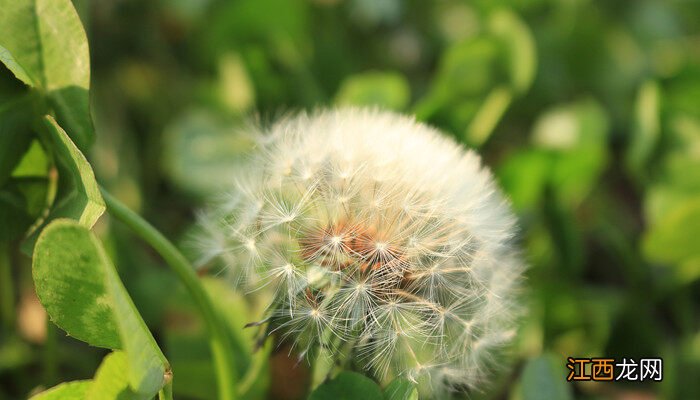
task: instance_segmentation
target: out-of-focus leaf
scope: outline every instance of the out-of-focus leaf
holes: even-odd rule
[[[276,55],[286,62],[294,62],[295,56],[287,52],[290,46],[299,46],[308,42],[307,31],[307,3],[300,0],[244,0],[233,2],[225,2],[214,5],[211,9],[211,16],[206,26],[204,45],[210,47],[209,51],[213,54],[220,54],[244,42],[258,42],[273,50],[277,50]]]
[[[384,390],[385,400],[418,400],[418,391],[415,384],[403,378],[397,378],[390,383]]]
[[[527,149],[519,152],[506,158],[503,164],[501,164],[498,170],[498,174],[500,181],[511,200],[514,207],[518,210],[533,210],[538,204],[542,197],[543,191],[547,181],[550,170],[551,160],[549,154],[544,151],[536,149]]]
[[[185,397],[204,400],[217,398],[217,392],[216,375],[212,361],[211,353],[205,331],[200,327],[194,328],[188,325],[187,328],[170,329],[166,331],[164,346],[168,352],[168,357],[177,375],[176,384],[173,389],[176,397]],[[171,316],[181,318],[183,322],[189,320],[182,318],[186,316],[193,319],[192,315],[172,314]]]
[[[556,250],[558,257],[558,267],[555,273],[562,274],[567,274],[570,276],[579,276],[582,272],[585,253],[582,233],[581,228],[577,223],[572,210],[565,204],[558,200],[556,189],[551,185],[547,187],[543,204],[545,220],[551,233],[551,239],[556,246]]]
[[[252,356],[251,351],[255,344],[253,336],[256,332],[250,329],[244,330],[245,325],[253,321],[254,310],[239,293],[235,292],[226,282],[220,279],[204,278],[202,282],[210,296],[214,300],[214,304],[218,312],[222,314],[223,320],[227,323],[233,350],[237,353],[236,361],[237,363],[237,370],[243,373],[247,368]]]
[[[693,258],[700,257],[700,223],[696,223],[700,220],[700,196],[682,203],[674,210],[667,213],[664,218],[659,220],[644,234],[643,243],[643,250],[646,257],[655,262],[670,263],[678,263]]]
[[[695,378],[700,375],[700,333],[696,332],[682,338],[678,341],[673,341],[669,347],[659,356],[663,356],[663,381],[659,382],[660,388],[660,398],[681,400],[684,399],[694,399],[700,397],[700,381]]]
[[[511,84],[513,91],[519,94],[523,93],[530,87],[535,75],[537,64],[537,57],[534,39],[527,25],[514,13],[510,10],[506,9],[501,9],[493,12],[490,16],[488,21],[490,30],[493,35],[498,38],[505,50],[505,60],[509,73]]]
[[[18,370],[22,367],[34,361],[35,354],[28,342],[17,337],[4,337],[2,342],[0,344],[0,373],[4,373],[10,370]]]
[[[475,146],[479,146],[486,142],[516,96],[526,91],[532,83],[536,69],[537,59],[533,37],[527,26],[518,16],[508,9],[495,9],[485,20],[485,25],[475,33],[452,45],[441,57],[438,71],[426,96],[417,103],[415,111],[417,119],[448,120],[450,128],[463,133],[468,144]]]
[[[640,88],[637,97],[635,106],[634,127],[632,131],[626,155],[626,160],[628,168],[639,176],[642,172],[642,169],[649,160],[659,139],[660,129],[660,90],[658,84],[653,81],[647,81]]]
[[[10,176],[15,166],[20,160],[29,147],[33,137],[30,126],[33,115],[33,104],[36,97],[30,94],[26,94],[5,102],[0,102],[0,188]]]
[[[129,363],[127,355],[121,351],[114,351],[106,356],[97,370],[93,379],[93,382],[86,394],[86,399],[121,399],[127,400],[147,399],[145,397],[133,392],[129,386]]]
[[[238,54],[232,53],[223,56],[219,64],[219,72],[220,76],[218,90],[219,88],[219,96],[224,106],[233,113],[243,113],[247,111],[255,105],[255,88],[254,88],[242,59]]]
[[[661,222],[671,213],[680,207],[685,203],[696,197],[700,196],[700,192],[687,189],[669,184],[659,184],[647,188],[644,200],[644,213],[645,221],[648,225],[653,226]],[[688,170],[688,174],[694,174],[694,170]]]
[[[92,384],[92,380],[82,380],[80,381],[75,381],[62,383],[52,388],[33,396],[30,400],[86,400],[86,395]]]
[[[199,322],[196,311],[189,297],[178,291],[167,312],[171,321],[178,321],[178,329],[167,329],[165,338],[172,367],[178,374],[177,383],[174,387],[175,395],[186,396],[198,399],[216,398],[216,383],[211,354],[205,329]],[[228,327],[228,336],[235,354],[236,369],[239,373],[240,380],[252,366],[252,350],[255,344],[253,335],[259,332],[254,328],[244,328],[247,323],[255,321],[254,312],[241,295],[230,288],[224,280],[204,277],[202,282]],[[247,392],[245,398],[264,398],[269,382],[269,375],[264,364],[262,373],[258,374],[258,381],[252,383],[252,389]]]
[[[51,142],[59,173],[59,188],[53,206],[44,223],[33,232],[23,245],[23,250],[30,251],[41,229],[51,221],[57,218],[72,218],[87,227],[92,227],[105,210],[105,206],[91,166],[85,157],[70,139],[66,133],[56,122],[53,118],[46,116],[42,121],[42,126],[47,137]]]
[[[24,236],[33,224],[41,215],[47,205],[50,181],[47,175],[49,167],[47,158],[40,144],[35,140],[29,145],[29,149],[24,153],[21,159],[12,172],[11,176],[0,189],[0,220],[5,221],[0,227],[0,241],[10,241]]]
[[[237,129],[230,121],[223,120],[210,113],[202,111],[194,111],[173,122],[164,135],[164,152],[163,156],[164,170],[172,181],[180,188],[189,193],[202,196],[220,192],[229,186],[236,170],[240,167],[244,154],[253,148],[254,143],[253,137],[245,133],[242,128]]]
[[[358,373],[352,372],[342,372],[333,379],[322,384],[309,396],[309,400],[352,400],[356,399],[375,400],[382,400],[384,397],[380,388],[374,381],[367,377]]]
[[[67,128],[71,137],[80,149],[86,150],[93,141],[94,135],[89,106],[90,63],[87,38],[79,18],[70,0],[0,0],[0,60],[23,82],[44,92],[56,113],[59,123]]]
[[[349,76],[342,83],[336,95],[335,102],[340,105],[377,106],[389,109],[397,110],[401,110],[405,108],[410,100],[410,89],[408,84],[405,79],[401,74],[393,72],[379,72],[375,71]]]
[[[498,45],[495,41],[482,35],[452,45],[441,57],[438,70],[427,95],[416,106],[415,113],[418,119],[425,119],[430,118],[457,99],[472,98],[478,98],[486,94],[496,78],[496,63],[499,50]]]
[[[534,144],[538,147],[549,150],[553,156],[553,162],[550,174],[550,183],[558,200],[571,207],[578,205],[593,188],[606,165],[609,157],[607,147],[608,123],[607,116],[599,105],[591,100],[585,100],[554,108],[544,113],[537,121],[534,128],[532,137]]]
[[[170,370],[168,363],[141,318],[123,286],[115,269],[98,239],[86,228],[74,220],[60,219],[46,227],[38,239],[33,258],[33,273],[37,294],[52,320],[71,335],[79,339],[98,346],[125,350],[129,365],[128,374],[130,387],[140,395],[153,396],[163,387]]]
[[[626,357],[636,359],[646,357],[650,354],[660,354],[664,336],[662,324],[649,324],[648,321],[654,320],[656,309],[652,297],[655,293],[644,293],[643,295],[627,299],[626,303],[622,304],[616,318],[612,322],[610,329],[610,336],[605,348],[602,353],[612,358],[619,358]],[[637,332],[630,336],[629,332]]]
[[[562,400],[574,399],[571,392],[571,385],[566,380],[567,369],[564,368],[565,360],[561,360],[557,365],[554,356],[543,355],[533,359],[529,360],[525,366],[522,377],[522,385],[521,387],[523,400],[537,400],[541,399]]]
[[[18,189],[12,185],[8,185],[0,190],[0,221],[4,221],[0,226],[0,242],[8,242],[16,239],[20,237],[27,231],[34,220],[27,209],[27,201]]]
[[[19,162],[12,171],[12,178],[33,177],[46,177],[50,164],[47,155],[38,140],[33,140],[30,144],[28,150],[23,155]]]
[[[37,141],[33,141],[26,152],[20,153],[21,159],[12,172],[11,176],[0,188],[0,221],[5,221],[0,227],[0,241],[11,241],[24,236],[34,221],[38,219],[46,207],[49,185],[49,180],[47,176],[48,168],[48,161],[43,150]]]

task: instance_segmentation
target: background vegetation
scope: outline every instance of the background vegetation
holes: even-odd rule
[[[691,1],[510,0],[506,1],[294,0],[119,0],[102,2],[74,0],[90,44],[91,79],[90,98],[96,135],[95,145],[80,142],[80,131],[65,129],[90,160],[99,182],[133,209],[137,210],[170,238],[185,238],[198,208],[224,184],[251,143],[240,131],[252,114],[264,122],[286,112],[338,104],[376,105],[412,114],[479,150],[509,195],[520,218],[523,249],[529,263],[527,300],[530,311],[514,350],[512,374],[496,384],[495,398],[549,398],[700,399],[700,186],[700,2]],[[75,340],[51,323],[36,296],[30,257],[21,251],[29,224],[43,213],[61,165],[33,133],[16,148],[12,125],[33,103],[18,107],[9,100],[26,88],[5,66],[0,66],[0,293],[2,324],[0,339],[0,399],[21,398],[61,382],[92,377],[107,351]],[[181,283],[151,250],[106,214],[92,229],[103,242],[129,295],[173,368],[175,398],[215,399],[217,388],[204,326]],[[566,382],[566,356],[631,358],[664,357],[664,380],[659,383]],[[217,270],[199,272],[241,347],[235,349],[240,375],[252,364],[251,333],[241,327],[255,318],[256,309],[231,292]],[[281,349],[273,353],[270,363],[247,397],[294,398],[304,396],[309,374]]]

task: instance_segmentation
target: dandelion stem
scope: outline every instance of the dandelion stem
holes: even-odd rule
[[[220,316],[215,309],[211,299],[202,286],[193,268],[187,259],[179,252],[175,246],[150,224],[115,198],[103,188],[100,188],[110,215],[121,221],[159,253],[186,287],[206,324],[209,331],[211,347],[215,365],[219,391],[219,398],[223,400],[236,400],[236,371],[231,344],[227,338],[225,325]]]
[[[257,354],[254,355],[251,365],[242,378],[238,387],[238,393],[241,398],[246,398],[254,384],[257,382],[258,378],[268,364],[266,362],[270,355],[273,346],[270,340],[263,347],[258,349]]]

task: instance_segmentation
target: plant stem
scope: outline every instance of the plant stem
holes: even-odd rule
[[[0,313],[3,325],[9,333],[14,329],[15,321],[15,298],[11,267],[10,262],[10,247],[9,243],[0,241]]]
[[[492,133],[497,124],[510,105],[513,99],[513,95],[510,89],[504,86],[500,86],[493,89],[475,115],[467,129],[466,134],[466,138],[470,144],[478,147],[484,144]]]
[[[58,379],[58,362],[59,364],[58,356],[57,329],[47,316],[45,321],[46,327],[46,339],[43,348],[43,375],[44,383],[51,386],[57,383]]]
[[[338,365],[339,352],[338,351],[340,344],[340,338],[334,335],[334,333],[328,328],[324,331],[321,343],[318,344],[312,368],[311,383],[311,390],[314,390],[334,374],[334,371]]]
[[[173,400],[172,381],[173,380],[169,380],[166,384],[158,393],[158,400]]]
[[[228,339],[224,322],[214,306],[211,299],[202,286],[193,268],[187,259],[178,251],[176,247],[151,225],[141,217],[116,199],[103,188],[100,188],[109,213],[126,225],[159,253],[186,287],[208,328],[210,337],[210,344],[214,360],[219,392],[219,398],[223,400],[231,400],[236,399],[236,371],[231,344]]]
[[[313,363],[311,381],[311,391],[315,390],[319,386],[330,376],[332,371],[335,366],[335,362],[330,351],[322,345],[320,345]]]
[[[246,398],[250,391],[257,382],[260,375],[267,368],[265,368],[268,364],[266,362],[270,355],[273,346],[270,340],[265,345],[257,350],[257,354],[254,354],[251,364],[245,374],[240,381],[238,388],[238,393],[241,398]]]

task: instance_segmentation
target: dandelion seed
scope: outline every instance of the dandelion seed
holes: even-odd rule
[[[330,348],[340,356],[340,348],[351,348],[349,356],[380,381],[399,375],[418,383],[421,393],[436,397],[448,390],[484,385],[500,352],[512,338],[518,311],[517,292],[523,268],[511,244],[515,229],[514,218],[488,170],[481,166],[479,157],[433,129],[404,116],[370,109],[343,109],[286,118],[272,126],[246,169],[239,174],[230,195],[203,217],[204,236],[195,240],[202,245],[203,261],[221,257],[244,290],[271,296],[267,317],[274,332],[291,341],[303,356],[316,347]]]

